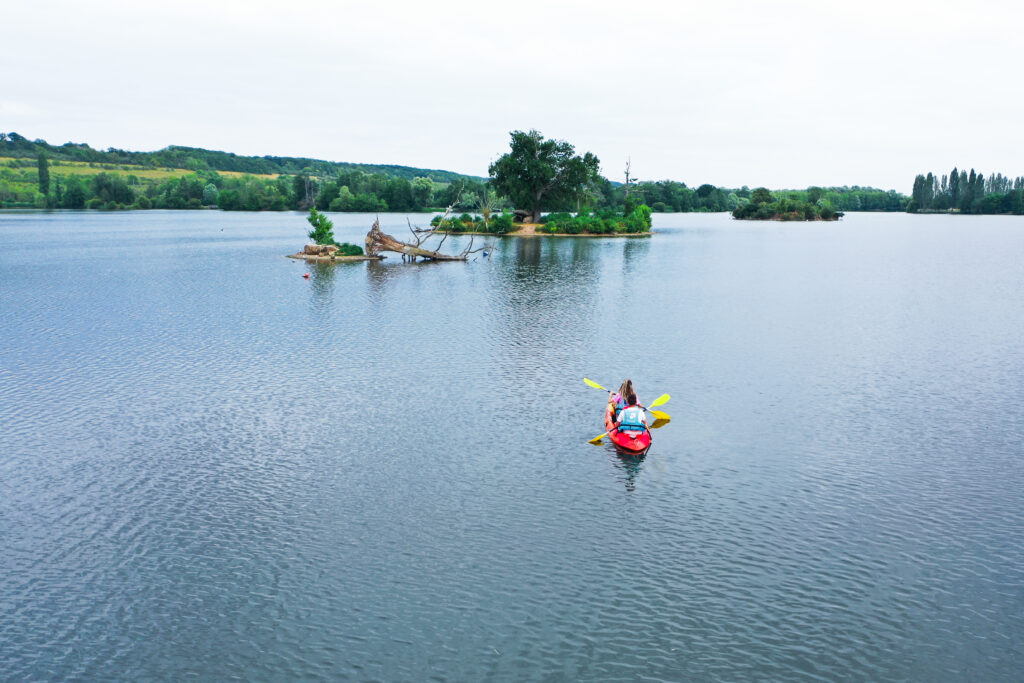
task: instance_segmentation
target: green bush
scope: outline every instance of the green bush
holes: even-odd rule
[[[462,232],[467,229],[466,225],[458,218],[451,217],[453,218],[446,218],[435,223],[432,220],[432,224],[436,230],[452,232]]]
[[[314,208],[311,208],[307,220],[313,228],[308,234],[309,239],[313,240],[315,244],[325,245],[336,244],[333,232],[333,223],[323,214],[319,212]]]
[[[624,226],[622,231],[628,233],[637,233],[646,232],[650,229],[652,224],[651,213],[651,208],[642,204],[635,207],[631,213],[623,221]]]
[[[361,247],[346,242],[337,245],[339,248],[338,255],[345,256],[361,256],[364,252]]]
[[[584,231],[591,234],[606,234],[614,231],[612,225],[600,217],[594,216],[588,216],[583,219],[583,223]]]
[[[572,219],[572,214],[565,212],[554,212],[541,217],[539,223],[544,224],[553,222],[556,223],[561,223]]]
[[[490,222],[490,232],[501,233],[512,231],[513,227],[513,218],[511,214],[503,213],[492,218]]]

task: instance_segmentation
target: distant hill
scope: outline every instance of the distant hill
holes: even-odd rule
[[[335,162],[310,158],[267,156],[242,156],[227,152],[175,145],[153,152],[136,152],[111,148],[105,151],[93,149],[88,144],[70,142],[57,146],[42,140],[30,140],[16,133],[0,133],[0,157],[34,158],[43,150],[52,159],[106,164],[135,165],[145,168],[173,168],[197,171],[208,170],[260,174],[297,174],[308,168],[314,175],[326,178],[336,177],[340,172],[357,170],[367,173],[380,173],[408,180],[424,176],[438,183],[448,183],[461,179],[480,181],[484,178],[435,169],[423,169],[409,166]]]

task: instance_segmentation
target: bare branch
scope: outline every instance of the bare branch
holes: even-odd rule
[[[443,236],[437,246],[437,250],[439,250],[450,233],[448,231],[444,231]]]
[[[367,255],[376,255],[382,251],[390,251],[401,254],[413,260],[420,258],[442,261],[468,260],[466,254],[454,255],[444,254],[434,251],[421,248],[418,244],[414,245],[402,242],[381,231],[378,220],[373,225],[365,239],[366,251]]]

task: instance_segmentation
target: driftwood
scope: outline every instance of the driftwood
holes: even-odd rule
[[[423,249],[424,242],[439,232],[432,230],[418,230],[409,223],[409,227],[415,243],[403,242],[381,231],[378,218],[365,238],[366,255],[377,256],[382,251],[389,251],[401,254],[404,260],[414,261],[418,258],[437,261],[467,261],[470,254],[483,250],[486,246],[474,250],[472,235],[468,246],[460,254],[446,254],[438,251],[448,236],[448,232],[442,232],[443,236],[437,246],[437,250]],[[452,210],[453,206],[449,206],[442,216],[442,220]]]
[[[333,245],[306,244],[303,251],[303,254],[321,256],[319,255],[330,256],[333,254],[338,251],[338,247]]]
[[[375,221],[365,240],[367,255],[377,255],[382,251],[389,251],[398,253],[413,260],[418,258],[441,261],[467,261],[468,252],[455,255],[441,253],[437,251],[422,248],[417,244],[413,244],[402,242],[387,234],[382,232],[379,225],[379,221]]]

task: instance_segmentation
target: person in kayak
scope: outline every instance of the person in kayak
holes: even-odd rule
[[[617,392],[609,396],[609,403],[613,412],[612,419],[613,422],[618,419],[619,412],[628,405],[624,397],[630,394],[635,394],[632,383],[630,379],[626,379],[622,384]]]
[[[637,397],[630,384],[628,393],[623,396],[626,406],[617,414],[614,424],[618,431],[625,432],[643,432],[647,430],[647,424],[644,409],[639,406]]]

